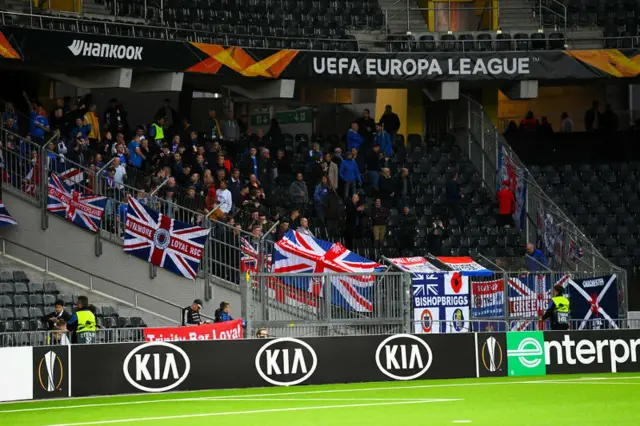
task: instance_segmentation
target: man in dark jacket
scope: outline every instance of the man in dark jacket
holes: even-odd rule
[[[370,144],[373,138],[376,126],[375,127],[375,122],[371,116],[369,109],[364,109],[362,118],[361,116],[357,121],[358,125],[358,131],[362,137],[365,144]]]
[[[397,235],[399,245],[401,249],[408,250],[412,248],[418,220],[414,214],[407,205],[403,205],[399,217],[399,231]]]
[[[446,186],[446,197],[447,205],[451,208],[452,216],[455,217],[460,227],[464,227],[464,217],[461,205],[461,203],[463,196],[461,192],[461,187],[458,181],[458,172],[453,172],[452,178],[447,181]]]
[[[408,203],[409,199],[413,197],[413,188],[411,182],[409,178],[409,172],[407,168],[402,168],[396,182],[395,194],[398,205],[405,203]]]
[[[395,143],[395,138],[399,129],[401,124],[399,118],[397,114],[393,113],[391,105],[387,105],[385,108],[385,111],[380,120],[383,125],[384,130],[388,132],[391,137],[392,144]]]
[[[381,173],[381,177],[379,181],[379,194],[383,205],[389,210],[393,205],[393,201],[395,193],[395,183],[391,176],[391,172],[389,168],[384,168]]]
[[[373,233],[374,247],[377,251],[381,249],[386,235],[388,222],[389,212],[388,208],[383,205],[381,199],[377,198],[375,201],[375,205],[371,212],[371,219],[373,227]]]
[[[289,191],[289,195],[290,201],[293,207],[299,211],[301,215],[304,215],[307,205],[309,201],[309,195],[307,186],[303,179],[302,173],[298,173],[296,176],[296,180],[290,184]]]
[[[600,129],[601,125],[601,121],[602,115],[599,110],[599,103],[597,100],[593,100],[592,108],[586,111],[584,118],[585,127],[586,131],[592,131]]]
[[[345,241],[345,245],[348,249],[353,250],[355,242],[361,239],[362,233],[362,218],[364,215],[365,206],[360,203],[360,199],[358,194],[353,194],[351,201],[346,203]]]
[[[64,310],[64,302],[61,300],[55,300],[55,306],[54,311],[44,316],[42,320],[47,326],[48,330],[54,330],[58,324],[63,321],[66,323],[70,320],[71,316],[69,313]]]
[[[195,299],[191,305],[182,309],[181,314],[181,326],[190,326],[199,325],[203,323],[200,316],[200,311],[202,308],[203,303],[201,299]]]

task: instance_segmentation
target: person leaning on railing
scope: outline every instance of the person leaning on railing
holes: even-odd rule
[[[76,311],[68,322],[67,326],[67,330],[72,333],[71,343],[94,343],[96,335],[96,319],[95,314],[91,311],[87,296],[79,296],[76,303],[77,310]]]

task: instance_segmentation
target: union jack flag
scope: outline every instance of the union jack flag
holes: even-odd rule
[[[2,227],[10,225],[17,225],[17,222],[10,214],[2,201],[0,199],[0,227]]]
[[[196,279],[198,266],[203,256],[204,248],[210,229],[191,225],[187,223],[173,219],[143,205],[133,197],[129,196],[124,246],[124,251],[149,262],[190,279]]]
[[[258,273],[258,263],[259,255],[258,251],[253,243],[245,238],[241,237],[239,239],[240,243],[242,256],[241,259],[241,272],[251,272]],[[269,252],[268,254],[264,254],[267,267],[267,271],[271,270],[272,256]]]
[[[565,275],[560,277],[552,286],[550,276],[545,274],[523,274],[520,278],[514,277],[510,277],[508,281],[509,287],[509,302],[510,316],[520,318],[511,322],[511,329],[515,331],[530,330],[535,330],[535,324],[538,323],[538,330],[543,330],[543,322],[539,321],[540,317],[544,314],[549,304],[551,296],[551,288],[556,285],[566,286],[569,277]]]
[[[49,211],[93,232],[99,232],[101,221],[106,203],[106,197],[90,195],[72,189],[62,181],[58,175],[52,174],[49,180],[47,207]]]
[[[77,184],[81,183],[84,179],[84,174],[82,170],[74,167],[72,167],[61,173],[60,172],[60,177],[68,186],[72,187]]]
[[[364,273],[371,273],[383,265],[370,261],[344,248],[340,243],[332,243],[301,234],[295,231],[290,231],[275,246],[272,273],[327,273],[340,275],[330,275],[331,292],[332,304],[346,309],[364,312],[373,312],[373,287],[375,280],[374,275],[358,275]],[[323,282],[321,278],[302,277],[280,278],[285,285],[322,297],[323,293]]]

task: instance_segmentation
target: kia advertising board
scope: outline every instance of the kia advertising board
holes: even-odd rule
[[[401,380],[457,378],[472,377],[476,375],[474,334],[420,336],[400,334],[388,336],[364,336],[298,339],[292,338],[261,340],[154,342],[139,344],[79,345],[72,348],[72,360],[73,396],[79,396],[166,391],[257,387]]]

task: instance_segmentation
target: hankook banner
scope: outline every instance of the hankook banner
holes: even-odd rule
[[[382,82],[497,80],[542,80],[589,79],[609,77],[636,77],[640,71],[640,66],[634,61],[639,49],[517,52],[378,53],[281,50],[232,47],[213,44],[75,33],[4,26],[0,31],[0,56],[6,59],[23,61],[27,65],[47,65],[60,68],[94,66],[122,67],[232,76],[299,79],[310,78],[335,81]]]

